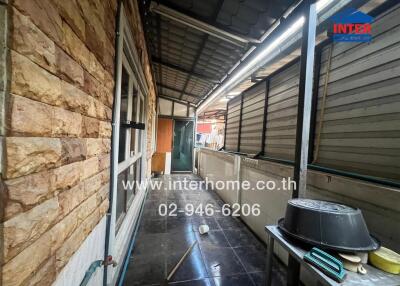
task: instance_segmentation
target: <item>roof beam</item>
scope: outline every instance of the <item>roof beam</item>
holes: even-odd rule
[[[184,73],[188,74],[202,80],[213,83],[219,83],[219,81],[205,76],[201,74],[199,74],[190,70],[185,69],[177,65],[163,61],[160,58],[156,57],[153,56],[152,59],[153,63],[156,63],[170,68],[178,71]]]
[[[248,43],[256,44],[262,43],[258,39],[254,39],[240,35],[235,34],[224,30],[194,18],[163,5],[156,2],[152,1],[150,5],[150,11],[156,13],[190,27],[203,32],[210,35],[240,47],[246,46]]]
[[[158,97],[161,98],[176,102],[184,104],[188,104],[194,107],[197,106],[194,103],[176,98],[169,96],[161,94],[159,94]]]
[[[159,15],[157,15],[157,32],[158,42],[157,40],[158,57],[162,60],[161,44],[162,39],[161,34],[161,16]],[[162,66],[160,66],[158,72],[159,70],[159,80],[162,85]]]
[[[199,95],[197,95],[189,93],[185,91],[180,90],[173,87],[169,86],[159,83],[157,83],[157,87],[158,86],[161,88],[163,88],[171,90],[176,92],[181,93],[183,92],[184,95],[188,95],[189,96],[198,98],[203,96]]]
[[[191,71],[194,71],[195,68],[201,55],[202,54],[207,41],[210,35],[208,34],[204,34],[203,36],[202,34],[202,39],[197,53],[192,64]],[[212,20],[216,20],[224,2],[224,0],[218,0],[216,7],[216,8],[212,14],[212,17],[211,15]],[[189,83],[191,76],[190,74],[187,79],[183,88],[183,90],[186,90],[186,88]],[[182,98],[183,94],[184,93],[181,93],[180,98]]]

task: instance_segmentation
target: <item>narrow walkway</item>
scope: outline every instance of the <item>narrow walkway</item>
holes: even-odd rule
[[[203,190],[168,189],[170,180],[202,180],[194,175],[170,175],[159,179],[166,187],[165,191],[153,190],[148,194],[135,246],[131,254],[128,269],[123,284],[128,286],[141,285],[163,285],[164,280],[188,248],[197,240],[197,244],[173,277],[168,285],[191,286],[244,286],[265,285],[265,277],[264,273],[266,257],[266,248],[247,228],[240,219],[232,217],[225,217],[220,213],[216,213],[211,217],[197,215],[187,216],[181,212],[177,212],[177,216],[159,216],[159,204],[176,204],[180,210],[184,210],[186,204],[200,205],[213,204],[215,209],[221,209],[223,202],[215,193]],[[286,285],[284,266],[274,269],[273,285]],[[197,227],[202,224],[206,224],[211,228],[208,234],[200,235]],[[281,265],[275,261],[274,266]]]

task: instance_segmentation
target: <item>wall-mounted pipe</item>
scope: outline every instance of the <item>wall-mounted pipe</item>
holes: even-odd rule
[[[93,262],[92,262],[89,268],[86,272],[84,277],[80,284],[80,286],[86,286],[89,282],[93,274],[96,272],[97,268],[101,267],[103,264],[103,260],[97,260]]]
[[[111,231],[112,207],[113,203],[113,187],[115,179],[113,173],[114,168],[116,168],[113,158],[113,152],[111,152],[110,157],[110,179],[109,202],[109,208],[106,217],[106,230],[105,241],[104,262],[109,256],[110,233]],[[121,54],[118,48],[118,44],[121,36],[119,32],[121,28],[121,20],[120,22],[122,7],[122,0],[118,0],[118,5],[116,19],[117,24],[115,32],[116,35],[115,40],[115,44],[116,53],[114,63],[114,69],[115,79],[118,77],[118,63],[121,59]],[[116,100],[116,80],[115,80],[114,93],[112,113],[112,136],[111,140],[112,142],[115,136],[115,130],[117,127],[115,124],[116,112],[115,108]],[[107,286],[108,274],[108,264],[104,264],[103,281],[103,286]]]

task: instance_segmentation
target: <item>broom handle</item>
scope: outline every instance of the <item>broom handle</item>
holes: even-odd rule
[[[173,276],[183,262],[186,258],[197,243],[197,241],[195,241],[187,250],[180,260],[179,261],[175,266],[170,273],[167,278],[167,281],[169,281]]]

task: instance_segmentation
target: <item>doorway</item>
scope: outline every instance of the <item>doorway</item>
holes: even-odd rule
[[[192,172],[193,152],[194,123],[192,120],[174,120],[173,146],[172,155],[171,170],[174,172]]]

